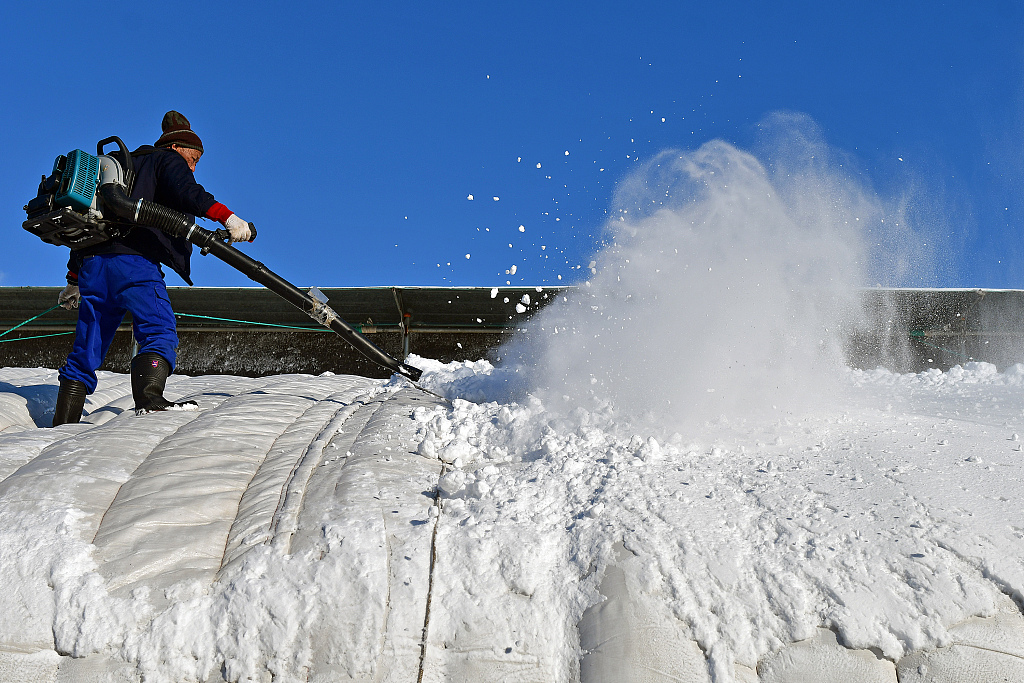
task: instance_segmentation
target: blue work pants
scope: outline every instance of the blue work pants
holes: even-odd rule
[[[82,381],[90,394],[95,391],[97,384],[96,370],[102,364],[117,329],[127,311],[132,313],[134,338],[138,342],[140,353],[156,352],[166,359],[173,371],[178,343],[175,319],[159,265],[141,256],[124,254],[102,254],[86,258],[78,274],[81,299],[74,346],[59,374],[62,379]]]

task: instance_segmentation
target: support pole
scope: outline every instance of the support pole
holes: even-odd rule
[[[410,337],[411,315],[410,313],[403,313],[403,362],[410,354]]]

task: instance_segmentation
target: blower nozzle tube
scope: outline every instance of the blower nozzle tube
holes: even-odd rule
[[[114,182],[101,185],[98,191],[105,207],[120,218],[130,222],[157,228],[169,235],[182,238],[200,247],[205,252],[211,253],[246,276],[274,292],[321,324],[335,332],[366,357],[377,364],[417,382],[422,374],[421,370],[397,360],[379,348],[343,320],[325,304],[314,299],[258,262],[222,241],[212,232],[199,227],[184,214],[144,199],[132,200],[126,196],[122,187]]]

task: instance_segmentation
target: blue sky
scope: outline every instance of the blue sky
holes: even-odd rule
[[[946,286],[1024,287],[1024,5],[1018,2],[698,3],[588,3],[176,3],[10,3],[0,24],[0,134],[5,162],[0,170],[0,211],[10,240],[0,259],[0,285],[60,285],[67,253],[20,230],[24,206],[56,156],[117,133],[133,148],[156,140],[162,114],[173,107],[187,115],[207,147],[196,176],[223,203],[259,227],[259,240],[243,249],[300,286],[542,284],[575,283],[596,248],[616,181],[664,148],[693,148],[716,137],[745,148],[756,145],[756,123],[773,110],[803,111],[818,123],[828,143],[851,154],[860,179],[885,197],[910,192],[954,253],[949,266],[926,284]],[[250,282],[217,260],[193,257],[196,285],[246,286]]]

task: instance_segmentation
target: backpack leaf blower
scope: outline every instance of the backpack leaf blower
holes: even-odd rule
[[[186,215],[145,199],[129,199],[134,173],[131,156],[122,140],[115,136],[98,142],[96,157],[78,149],[56,158],[51,175],[42,177],[37,196],[24,207],[28,216],[22,227],[46,242],[75,249],[83,249],[126,234],[135,225],[153,226],[169,235],[182,238],[199,247],[203,255],[210,253],[303,311],[318,323],[338,334],[369,360],[414,382],[419,381],[422,371],[390,356],[342,319],[322,298],[302,291],[266,267],[230,245],[230,238],[226,230],[211,231],[200,227]],[[103,147],[111,142],[118,145],[120,153],[104,154]],[[255,238],[255,226],[249,224]]]

